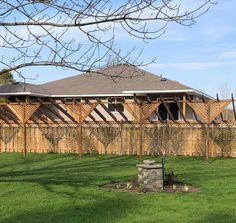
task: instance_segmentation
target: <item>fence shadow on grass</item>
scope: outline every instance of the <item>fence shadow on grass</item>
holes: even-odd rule
[[[121,222],[123,218],[126,218],[129,213],[133,210],[134,205],[134,199],[130,200],[127,196],[125,199],[123,195],[121,199],[118,195],[116,198],[101,200],[97,200],[86,205],[79,205],[67,206],[63,208],[59,209],[53,207],[49,207],[45,205],[45,208],[41,209],[37,209],[15,214],[8,218],[1,219],[1,223],[11,223],[22,222],[27,223],[25,222],[40,223],[45,222],[50,223],[54,222],[59,223],[77,223],[81,222],[86,223],[108,223],[117,222],[117,221]]]
[[[10,155],[1,154],[0,161],[0,184],[13,185],[13,195],[3,195],[9,199],[14,199],[14,195],[21,196],[25,196],[24,192],[17,192],[18,185],[25,187],[25,190],[36,190],[36,199],[32,206],[22,204],[21,208],[17,207],[6,217],[0,217],[0,223],[31,222],[55,222],[60,223],[65,222],[69,223],[76,222],[111,222],[126,216],[135,204],[136,197],[133,195],[131,200],[129,196],[119,196],[119,192],[115,193],[108,192],[98,187],[100,184],[110,181],[118,181],[125,178],[133,177],[136,171],[135,164],[139,162],[138,159],[126,156],[87,156],[83,159],[79,159],[77,155],[58,155],[54,154],[41,156],[42,155],[31,155],[24,160],[21,159],[21,154],[15,155],[11,163]],[[66,204],[55,204],[55,206],[49,206],[53,203],[47,204],[44,199],[45,204],[37,206],[37,198],[43,187],[43,193],[49,196],[46,200],[51,198],[55,199],[60,198],[67,200]],[[36,188],[32,189],[31,185],[39,185],[39,192]],[[80,200],[87,201],[79,203]]]
[[[84,187],[94,186],[96,187],[103,183],[111,181],[118,181],[125,178],[129,178],[134,176],[136,169],[134,165],[140,161],[127,156],[90,156],[80,159],[76,156],[71,155],[58,157],[58,155],[48,155],[43,160],[40,155],[38,160],[36,159],[37,155],[33,155],[33,157],[28,157],[24,162],[19,158],[20,162],[7,165],[3,164],[0,164],[0,182],[11,183],[36,183],[43,187],[50,192],[60,193],[52,189],[54,185],[59,185],[75,187],[76,189],[80,189]],[[73,192],[70,196],[74,196]],[[56,159],[52,158],[56,156]],[[65,192],[68,196],[68,192]],[[61,195],[63,192],[60,191]]]

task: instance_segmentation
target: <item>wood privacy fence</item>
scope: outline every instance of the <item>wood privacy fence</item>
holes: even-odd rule
[[[117,111],[119,118],[112,113],[108,108],[107,102],[104,102],[99,99],[90,100],[85,98],[83,102],[73,101],[69,103],[62,100],[51,100],[43,101],[39,99],[32,101],[28,99],[24,101],[4,103],[0,104],[0,152],[23,152],[25,156],[29,152],[39,152],[77,153],[81,154],[86,153],[133,154],[141,155],[148,154],[202,155],[211,156],[235,156],[236,134],[235,125],[227,123],[223,118],[222,111],[232,102],[235,121],[236,121],[236,116],[234,100],[214,101],[189,101],[185,100],[181,101],[176,99],[167,101],[161,98],[154,101],[142,101],[134,99],[111,104]],[[175,120],[171,111],[169,110],[168,103],[175,103],[181,118],[180,120]],[[164,106],[169,116],[170,120],[163,120],[157,110],[161,104]],[[186,105],[192,110],[195,120],[188,119],[186,115]],[[119,103],[123,106],[126,112],[119,109]],[[150,118],[153,114],[157,116],[157,121]]]
[[[76,126],[48,126],[43,127],[31,126],[26,128],[27,140],[26,148],[27,152],[42,153],[73,153],[78,154],[82,153],[115,154],[140,155],[140,147],[142,147],[142,155],[156,155],[167,154],[197,156],[204,156],[207,148],[207,128],[200,126],[156,125],[158,126],[146,125],[142,127],[142,141],[140,141],[140,131],[139,126],[132,125],[112,126],[104,125],[102,126],[81,126],[81,133]],[[236,128],[233,126],[227,126],[210,126],[210,135],[209,156],[227,156],[236,157]],[[14,126],[2,126],[0,133],[0,152],[22,152],[24,149],[23,137],[24,131],[22,127]]]

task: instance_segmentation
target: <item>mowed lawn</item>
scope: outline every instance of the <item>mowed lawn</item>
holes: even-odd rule
[[[77,155],[45,154],[30,154],[24,159],[21,154],[11,153],[2,153],[0,157],[0,223],[15,223],[19,222],[26,223],[38,222],[73,223],[93,223],[98,222],[107,223],[117,222],[121,223],[140,222],[150,223],[163,222],[189,222],[193,223],[236,222],[236,159],[223,158],[211,159],[208,165],[201,157],[168,157],[167,162],[167,170],[173,169],[179,180],[184,183],[200,187],[202,192],[196,193],[182,193],[168,194],[163,192],[142,194],[107,190],[100,188],[99,185],[112,181],[121,181],[134,178],[137,173],[135,165],[140,162],[136,156],[85,155],[81,160]]]

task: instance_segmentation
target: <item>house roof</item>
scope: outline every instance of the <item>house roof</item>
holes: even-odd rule
[[[193,91],[193,89],[178,82],[167,79],[161,77],[140,69],[134,66],[128,65],[119,65],[113,66],[93,72],[83,74],[54,81],[40,85],[48,91],[53,95],[71,95],[69,96],[78,95],[82,96],[85,95],[87,96],[92,95],[126,95],[136,93],[149,93],[153,92],[154,93],[158,91],[161,92],[177,92],[175,91],[184,92]]]
[[[112,66],[92,72],[89,72],[74,76],[50,82],[41,85],[25,84],[25,91],[23,83],[16,83],[0,87],[0,95],[12,95],[14,94],[42,96],[59,97],[81,97],[104,96],[132,96],[135,92],[136,94],[157,93],[190,93],[200,95],[205,95],[205,94],[201,92],[175,81],[164,78],[138,68],[135,66],[122,64]]]
[[[20,95],[24,95],[41,96],[46,96],[50,95],[50,92],[49,92],[41,86],[40,85],[36,85],[27,83],[17,82],[15,82],[13,83],[0,86],[0,95]]]

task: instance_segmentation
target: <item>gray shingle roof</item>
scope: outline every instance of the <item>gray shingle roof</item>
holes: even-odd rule
[[[0,86],[0,95],[7,94],[11,95],[18,94],[26,94],[40,96],[46,95],[50,95],[50,93],[45,89],[42,86],[38,85],[30,84],[28,83],[16,82],[14,83],[8,84]]]
[[[20,82],[0,86],[0,95],[24,95],[62,97],[82,96],[117,95],[131,95],[134,93],[158,93],[158,91],[164,93],[191,92],[200,95],[204,95],[209,98],[211,97],[201,92],[175,81],[170,80],[143,70],[131,65],[126,65],[117,65],[102,69],[94,72],[86,73],[54,81],[40,85],[28,84],[29,83],[24,84]]]
[[[53,95],[88,95],[111,94],[121,94],[125,91],[146,91],[169,90],[191,90],[193,89],[178,82],[166,79],[165,81],[159,76],[150,73],[140,69],[134,66],[128,65],[116,65],[94,72],[90,73],[86,73],[79,75],[67,78],[46,83],[41,86],[48,91]]]

